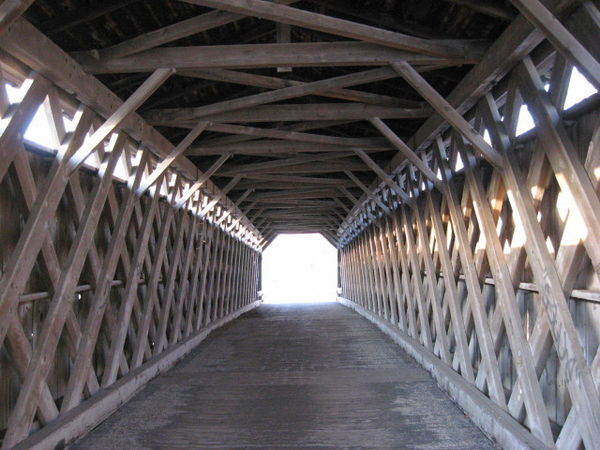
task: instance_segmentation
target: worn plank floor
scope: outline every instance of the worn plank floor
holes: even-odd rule
[[[494,448],[492,444],[436,385],[430,376],[373,325],[355,313],[338,304],[314,305],[264,305],[215,332],[189,356],[170,371],[154,380],[128,404],[79,442],[77,447],[86,449],[181,448],[365,448],[474,449]]]

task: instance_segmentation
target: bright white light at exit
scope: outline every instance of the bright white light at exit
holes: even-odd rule
[[[294,303],[325,302],[334,301],[336,297],[337,271],[337,251],[321,234],[283,234],[278,236],[268,248],[263,252],[262,275],[262,285],[263,297],[266,303]]]

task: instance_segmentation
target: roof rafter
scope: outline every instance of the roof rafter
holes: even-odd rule
[[[427,54],[435,56],[457,56],[476,59],[487,45],[480,42],[457,40],[450,41],[442,40],[429,40],[415,37],[321,14],[314,13],[287,6],[274,4],[263,0],[183,0],[189,3],[200,5],[275,21],[348,38],[354,39],[412,52]]]

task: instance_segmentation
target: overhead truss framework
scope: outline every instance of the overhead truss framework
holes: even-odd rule
[[[320,233],[340,251],[340,278],[342,299],[384,326],[431,371],[483,430],[505,447],[598,448],[600,428],[600,337],[589,329],[600,320],[593,307],[600,302],[600,202],[597,191],[600,139],[597,95],[566,112],[563,106],[574,66],[600,91],[600,15],[596,1],[514,0],[507,2],[441,1],[425,7],[418,2],[383,2],[378,12],[336,0],[168,0],[159,7],[133,0],[98,6],[75,0],[67,11],[45,2],[6,0],[0,4],[0,82],[21,88],[22,98],[13,104],[0,86],[0,224],[11,231],[0,242],[0,351],[9,356],[0,362],[14,375],[1,389],[12,392],[0,418],[3,446],[65,443],[94,426],[151,377],[195,345],[211,329],[255,304],[260,286],[260,253],[280,233]],[[47,142],[32,142],[25,134],[35,116],[48,124]],[[535,124],[534,130],[517,137],[519,115],[525,105]]]

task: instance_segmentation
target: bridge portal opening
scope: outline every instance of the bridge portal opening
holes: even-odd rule
[[[263,253],[262,266],[262,287],[263,297],[266,303],[302,303],[331,302],[335,300],[337,284],[337,250],[320,234],[280,234]]]

